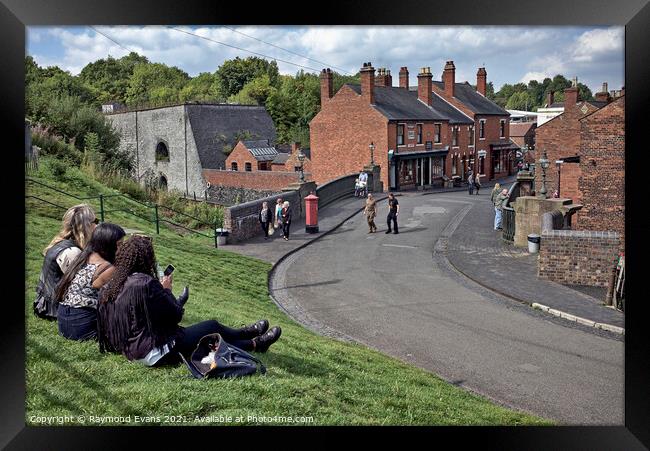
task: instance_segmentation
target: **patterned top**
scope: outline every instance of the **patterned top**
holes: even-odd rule
[[[99,290],[92,287],[93,277],[98,266],[97,264],[86,264],[76,274],[69,286],[60,304],[75,308],[88,307],[97,308]]]

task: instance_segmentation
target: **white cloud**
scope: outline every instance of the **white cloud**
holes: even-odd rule
[[[623,51],[624,41],[624,33],[622,27],[614,27],[606,29],[599,29],[587,31],[579,36],[571,51],[571,55],[574,61],[579,62],[591,62],[598,58],[604,54],[619,53]]]

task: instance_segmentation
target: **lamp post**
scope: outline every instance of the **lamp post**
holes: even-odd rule
[[[304,164],[305,156],[302,151],[302,149],[300,149],[297,157],[300,162],[300,179],[301,183],[305,183],[304,174]]]
[[[371,165],[375,166],[374,165],[374,151],[375,147],[374,142],[371,142],[369,146],[371,159]]]
[[[540,165],[542,169],[542,186],[539,194],[541,198],[547,199],[546,178],[546,169],[548,169],[550,165],[547,155],[546,150],[544,149],[542,158],[539,161]]]

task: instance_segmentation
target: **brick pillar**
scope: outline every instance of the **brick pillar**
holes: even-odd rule
[[[374,90],[373,90],[375,82],[375,70],[370,62],[368,62],[363,64],[363,66],[360,71],[362,98],[366,100],[368,104],[374,104]]]
[[[429,67],[423,67],[418,75],[418,99],[424,103],[430,106],[432,105],[432,100],[433,96],[432,91],[432,75]]]
[[[447,96],[452,97],[454,96],[455,80],[455,67],[453,61],[447,61],[444,69],[443,74],[444,90]]]
[[[579,92],[577,87],[572,87],[565,89],[564,111],[568,111],[570,109],[575,109],[578,102],[578,94]]]

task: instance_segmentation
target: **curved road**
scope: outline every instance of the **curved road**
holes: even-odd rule
[[[351,339],[435,373],[452,383],[478,393],[506,406],[526,411],[567,424],[623,425],[624,368],[622,340],[605,337],[555,319],[486,290],[454,271],[445,259],[446,241],[466,215],[478,214],[477,202],[487,202],[487,195],[470,197],[465,193],[425,195],[415,193],[398,197],[400,204],[400,235],[384,234],[387,202],[380,202],[377,222],[379,233],[368,234],[364,216],[359,214],[328,235],[290,256],[277,267],[271,283],[271,291],[277,302],[299,321],[320,332],[345,339]]]

